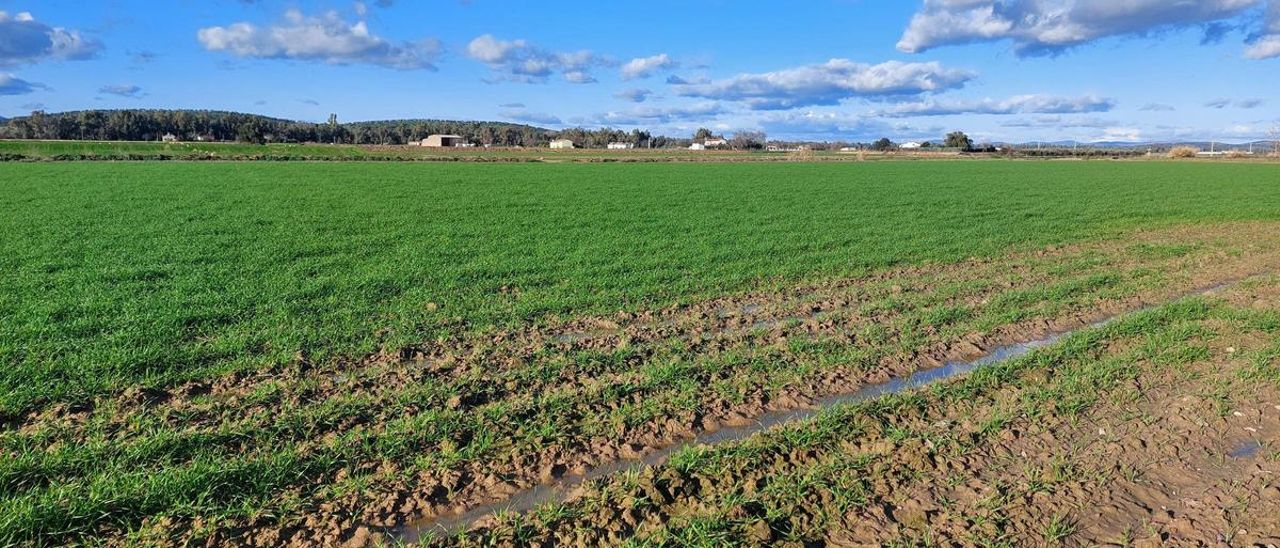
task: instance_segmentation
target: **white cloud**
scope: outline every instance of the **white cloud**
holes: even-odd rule
[[[960,88],[977,75],[971,71],[945,68],[937,62],[919,63],[908,63],[893,61],[872,65],[844,59],[833,59],[823,64],[802,66],[768,73],[744,74],[732,78],[701,84],[676,84],[675,88],[680,95],[743,102],[753,110],[780,110],[806,106],[835,105],[843,100],[856,97],[883,98],[911,96]]]
[[[99,89],[100,93],[115,95],[130,98],[138,98],[143,96],[142,91],[140,87],[135,85],[123,85],[108,85],[104,86]]]
[[[434,63],[443,50],[440,41],[430,38],[415,42],[394,43],[371,33],[365,20],[349,23],[333,10],[319,16],[308,16],[293,8],[286,12],[284,24],[265,27],[243,22],[200,29],[196,35],[204,48],[210,51],[224,52],[243,58],[276,59],[288,59],[323,62],[333,64],[368,64],[398,69],[435,69]]]
[[[1245,50],[1245,58],[1259,60],[1280,57],[1280,0],[1271,0],[1268,9],[1262,32],[1256,37],[1254,42]]]
[[[1258,5],[1262,0],[925,0],[923,8],[914,15],[897,46],[900,51],[918,53],[940,46],[1006,39],[1011,40],[1019,55],[1051,54],[1105,37],[1142,34],[1163,29],[1200,25],[1235,17]]]
[[[1078,97],[1062,97],[1046,95],[1021,95],[1002,100],[985,99],[977,101],[957,100],[933,100],[911,103],[903,103],[875,112],[876,116],[895,118],[926,116],[939,116],[965,114],[1009,115],[1014,114],[1043,114],[1105,112],[1114,109],[1115,102],[1111,99],[1091,95]]]
[[[588,121],[595,125],[618,125],[635,126],[651,124],[667,124],[683,122],[703,121],[711,119],[726,112],[719,103],[706,101],[686,106],[664,107],[637,107],[621,111],[614,111],[597,115]]]
[[[634,59],[624,64],[621,68],[621,75],[624,80],[629,80],[642,78],[646,78],[659,71],[672,69],[677,67],[679,64],[664,53],[648,57]]]
[[[1159,112],[1163,111],[1176,111],[1175,107],[1166,104],[1156,103],[1150,103],[1140,107],[1139,111],[1144,111]]]
[[[549,76],[558,73],[569,83],[593,83],[597,81],[590,72],[593,68],[612,65],[610,61],[587,50],[565,53],[548,52],[524,40],[501,40],[490,34],[485,34],[474,39],[468,44],[467,53],[472,59],[486,64],[504,80],[529,83],[544,83]]]
[[[101,45],[94,40],[83,37],[80,32],[59,27],[52,27],[36,20],[30,12],[22,12],[12,15],[4,11],[0,11],[0,66],[7,66],[51,60],[80,60],[90,58],[101,49]]]
[[[616,98],[632,102],[639,103],[645,102],[652,93],[649,89],[643,89],[635,88],[621,91],[614,95]]]
[[[48,88],[42,84],[36,83],[23,80],[9,73],[0,73],[0,95],[21,95],[30,93],[39,90]]]
[[[1245,51],[1245,57],[1251,59],[1259,60],[1280,57],[1280,34],[1263,36],[1251,45]]]

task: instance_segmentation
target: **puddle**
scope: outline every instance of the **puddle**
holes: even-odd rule
[[[712,431],[699,433],[694,438],[650,453],[638,459],[617,461],[598,466],[581,475],[564,477],[553,483],[539,485],[498,503],[480,506],[461,514],[437,517],[409,524],[393,532],[398,541],[414,544],[430,533],[449,535],[464,531],[472,522],[496,512],[526,512],[544,503],[564,500],[573,491],[587,482],[626,471],[663,464],[672,454],[687,448],[702,445],[711,445],[742,440],[766,430],[782,425],[813,418],[828,407],[860,402],[923,387],[967,374],[983,366],[1025,355],[1038,348],[1050,345],[1074,331],[1049,335],[1040,339],[994,348],[982,357],[971,361],[957,361],[880,383],[868,385],[852,393],[834,395],[816,400],[812,408],[766,413],[749,425],[725,427]],[[1109,319],[1088,326],[1097,327],[1108,323]]]
[[[1228,457],[1235,459],[1249,459],[1258,455],[1262,448],[1262,444],[1258,440],[1254,439],[1243,442],[1239,444],[1228,453]]]
[[[413,522],[388,531],[399,542],[413,544],[431,534],[446,536],[463,532],[475,521],[498,512],[525,512],[545,503],[562,501],[586,482],[624,472],[664,464],[675,452],[701,445],[712,445],[742,440],[766,430],[783,425],[813,418],[825,409],[835,406],[868,401],[879,397],[913,390],[965,375],[984,366],[1026,355],[1036,349],[1050,345],[1076,332],[1106,325],[1130,312],[1112,316],[1076,329],[1050,334],[1041,338],[993,348],[981,357],[967,361],[952,361],[940,367],[918,371],[907,376],[865,386],[855,392],[833,395],[818,399],[811,408],[766,413],[752,423],[742,426],[731,426],[699,433],[693,438],[630,460],[619,460],[598,466],[581,475],[568,476],[524,490],[503,501],[479,506],[460,514],[439,516]],[[1238,282],[1234,280],[1186,293],[1183,297],[1214,294]],[[1247,458],[1259,451],[1256,440],[1253,447],[1242,446],[1231,452],[1232,458]]]

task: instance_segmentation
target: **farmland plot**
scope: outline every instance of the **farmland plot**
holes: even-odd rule
[[[1200,391],[1243,379],[1263,402],[1275,385],[1265,338],[1274,335],[1273,313],[1244,306],[1239,296],[1177,300],[1196,289],[1243,280],[1260,293],[1280,262],[1280,195],[1274,165],[1142,163],[881,163],[862,165],[644,165],[66,164],[1,166],[0,357],[7,366],[0,374],[0,539],[6,542],[362,543],[404,538],[440,520],[612,462],[637,459],[702,432],[748,423],[766,412],[808,407],[825,396],[984,353],[990,348],[1177,301],[1069,340],[934,392],[834,410],[813,421],[713,449],[682,450],[660,466],[589,482],[571,499],[503,519],[482,518],[465,542],[849,540],[863,519],[877,520],[876,539],[977,534],[996,540],[1046,531],[1062,537],[1111,530],[1070,510],[1099,491],[995,491],[1000,497],[1052,496],[1054,515],[991,514],[992,527],[974,523],[978,505],[943,513],[945,492],[891,501],[867,474],[897,493],[932,473],[982,483],[975,501],[1017,478],[880,459],[867,443],[920,441],[980,462],[1002,454],[973,454],[978,437],[940,444],[922,424],[969,420],[982,437],[1017,429],[1008,449],[1034,430],[1064,444],[1085,443],[1072,417],[1101,421],[1122,381],[1166,372],[1114,365],[1131,361],[1215,372],[1179,380]],[[724,481],[676,496],[619,503],[611,496],[672,471],[692,475],[739,452]],[[1211,336],[1229,340],[1252,367],[1235,376],[1202,354]],[[1158,341],[1191,346],[1183,358],[1161,357]],[[1262,449],[1273,412],[1255,405]],[[1072,364],[1058,376],[1037,376],[1047,359]],[[1103,391],[1085,399],[1080,387],[1097,370]],[[1021,390],[1020,407],[979,406]],[[748,494],[758,503],[745,515],[731,515]],[[766,462],[752,450],[782,443]],[[748,468],[769,473],[768,494]],[[1040,422],[1010,427],[1017,411]],[[601,508],[636,510],[625,517],[599,513]],[[599,536],[564,536],[585,526]],[[952,392],[982,396],[955,404]],[[1027,466],[1067,466],[1033,458]]]

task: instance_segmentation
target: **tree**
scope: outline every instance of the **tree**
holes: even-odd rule
[[[971,150],[973,147],[973,140],[962,131],[955,131],[947,134],[944,146],[951,148],[959,148],[963,150]]]
[[[765,148],[766,137],[765,133],[760,131],[742,131],[733,135],[730,140],[730,144],[733,149],[740,150],[759,150]]]
[[[887,151],[892,149],[896,146],[890,139],[886,138],[881,138],[873,143],[871,147],[873,150],[880,151]]]
[[[696,142],[704,142],[708,139],[712,139],[715,137],[711,130],[704,128],[700,128],[694,133],[693,140]]]

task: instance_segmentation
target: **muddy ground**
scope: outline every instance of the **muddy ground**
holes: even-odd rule
[[[1079,335],[1029,358],[997,366],[929,392],[831,411],[814,423],[787,428],[742,443],[686,452],[667,465],[595,483],[568,505],[542,508],[528,515],[491,518],[477,531],[438,544],[485,545],[712,544],[855,545],[959,545],[1276,546],[1280,539],[1280,277],[1271,276],[1237,286],[1210,297],[1180,302]]]
[[[806,407],[819,397],[980,354],[994,346],[1079,327],[1097,319],[1175,298],[1191,290],[1276,270],[1280,263],[1279,229],[1270,223],[1173,228],[1139,233],[1123,238],[950,264],[906,267],[850,280],[822,280],[661,310],[620,313],[606,317],[549,319],[522,329],[478,333],[458,324],[456,336],[338,364],[314,364],[303,354],[288,368],[169,386],[138,387],[116,397],[78,406],[51,406],[22,417],[4,417],[4,428],[23,443],[48,449],[89,441],[123,451],[156,424],[175,428],[179,440],[212,439],[230,454],[255,452],[250,432],[272,431],[273,441],[293,449],[315,474],[297,479],[269,511],[248,519],[212,522],[199,515],[152,516],[133,523],[104,523],[93,536],[126,542],[267,545],[369,544],[390,540],[401,526],[459,513],[606,462],[634,458],[709,429],[749,422],[767,411]],[[801,524],[770,531],[775,541],[804,528]],[[45,482],[73,481],[74,470],[59,470]],[[635,527],[596,541],[643,533]],[[883,519],[886,532],[895,521],[890,511]],[[500,529],[481,533],[501,539]]]

